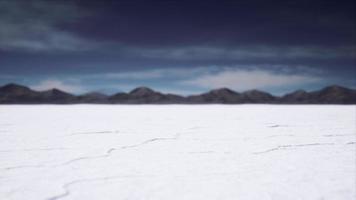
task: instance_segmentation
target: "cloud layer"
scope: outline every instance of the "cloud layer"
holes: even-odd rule
[[[33,89],[38,91],[42,91],[52,89],[54,88],[62,90],[68,92],[77,94],[86,91],[84,87],[80,85],[76,84],[72,84],[64,82],[59,80],[53,79],[47,79],[49,80],[44,80],[36,84],[29,86]]]
[[[74,5],[62,3],[52,3],[48,1],[41,1],[30,0],[26,1],[0,1],[0,50],[6,50],[35,51],[82,51],[90,48],[92,44],[70,32],[59,29],[58,24],[67,23],[74,20],[80,16]]]
[[[312,83],[316,82],[321,80],[319,78],[305,75],[297,75],[285,74],[273,73],[269,71],[263,70],[250,70],[228,69],[219,72],[215,74],[211,74],[199,76],[193,79],[181,82],[184,84],[206,88],[218,88],[227,87],[239,91],[254,89],[261,89],[281,87],[298,85]]]
[[[283,47],[271,46],[258,46],[253,46],[228,47],[200,46],[190,46],[171,48],[130,48],[126,50],[131,54],[146,58],[181,60],[208,60],[225,59],[232,60],[255,59],[323,59],[346,58],[356,58],[356,46],[350,46],[334,47],[330,48],[318,46],[287,46]]]
[[[102,73],[92,74],[75,74],[59,76],[55,78],[46,78],[46,76],[39,75],[31,78],[36,80],[28,83],[29,77],[22,77],[23,81],[17,82],[25,84],[36,90],[45,90],[55,88],[77,94],[92,91],[97,91],[111,94],[122,91],[127,92],[139,86],[146,86],[164,92],[172,92],[185,95],[189,94],[205,92],[212,89],[227,87],[240,92],[255,89],[265,90],[274,94],[283,94],[284,92],[298,89],[313,90],[333,84],[337,84],[352,87],[356,86],[354,80],[336,78],[322,70],[316,70],[306,66],[292,67],[288,67],[277,65],[255,65],[253,66],[198,66],[190,68],[162,68],[138,70],[134,70],[119,72]],[[2,83],[8,83],[11,77],[10,75],[6,80],[2,80]]]
[[[237,91],[242,91],[254,89],[260,89],[270,91],[276,91],[287,88],[299,88],[306,85],[322,83],[321,72],[308,70],[308,68],[300,67],[300,72],[296,73],[296,70],[292,73],[287,70],[278,70],[282,66],[270,66],[270,70],[265,70],[266,67],[256,66],[247,68],[227,66],[223,68],[221,66],[217,67],[212,66],[208,67],[182,68],[172,68],[149,70],[131,71],[111,73],[104,73],[92,75],[79,75],[70,77],[66,77],[66,79],[70,78],[78,82],[51,80],[45,80],[31,87],[40,90],[49,89],[54,87],[76,93],[85,91],[84,87],[79,83],[98,83],[102,84],[101,88],[110,87],[115,91],[128,91],[139,86],[149,86],[164,92],[179,91],[178,94],[186,94],[192,92],[202,91],[203,92],[212,89],[227,87]]]

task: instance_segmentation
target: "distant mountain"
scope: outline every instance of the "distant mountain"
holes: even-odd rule
[[[156,103],[162,101],[165,97],[166,96],[159,92],[158,92],[146,87],[138,87],[129,92],[129,103]]]
[[[325,88],[319,91],[313,92],[311,94],[313,101],[312,103],[334,104],[352,104],[356,102],[356,90],[349,89],[341,86],[334,85]]]
[[[92,92],[77,96],[77,101],[80,103],[108,103],[108,95],[103,94],[98,92]]]
[[[34,91],[27,87],[20,85],[12,83],[0,87],[0,103],[13,104],[32,103],[36,103],[40,100],[40,96],[39,93]]]
[[[275,97],[270,94],[269,93],[257,90],[252,90],[244,92],[242,94],[244,101],[244,103],[273,103],[276,101],[277,97]]]
[[[109,98],[109,102],[114,103],[136,104],[155,104],[174,103],[182,103],[184,99],[184,98],[178,95],[170,94],[163,94],[146,87],[139,87],[134,89],[128,93],[118,93],[110,97]]]
[[[221,89],[217,89],[209,91],[209,92],[198,95],[194,95],[190,96],[187,97],[187,102],[192,103],[218,103],[227,104],[248,103],[274,103],[277,98],[268,93],[262,91],[256,90],[252,90],[241,93],[238,93],[234,91],[227,88],[219,88]]]
[[[280,98],[279,102],[281,103],[302,104],[356,104],[356,90],[351,89],[335,85],[324,88],[324,89],[318,91],[308,92],[307,92],[303,90],[299,90],[289,94],[287,94]]]
[[[48,91],[39,92],[40,96],[40,99],[42,103],[53,103],[60,104],[75,103],[76,101],[76,96],[73,95],[54,88],[55,89],[46,90]]]
[[[279,99],[279,102],[290,103],[307,103],[309,98],[310,98],[310,94],[307,92],[303,90],[298,90],[291,93],[285,95]]]
[[[74,103],[76,99],[74,95],[67,93],[57,89],[53,89],[45,91],[38,92],[30,89],[30,88],[20,85],[11,83],[4,86],[0,88],[0,103],[5,104],[30,104],[53,103],[57,104],[68,103]]]
[[[298,90],[280,97],[274,96],[266,92],[257,90],[252,90],[240,93],[234,91],[227,88],[216,89],[205,93],[185,97],[173,94],[165,94],[158,92],[146,87],[139,87],[134,89],[128,93],[119,93],[109,96],[100,93],[94,92],[76,96],[58,89],[53,89],[45,91],[35,91],[25,86],[12,83],[0,87],[0,104],[69,104],[86,103],[109,104],[216,104],[231,104],[254,103],[287,104],[356,104],[356,90],[335,85],[327,87],[317,91],[308,92],[303,90]]]
[[[227,88],[219,88],[221,89],[217,89],[209,91],[209,92],[198,95],[193,95],[189,96],[186,98],[186,102],[193,103],[222,103],[226,104],[241,103],[245,103],[241,94],[231,90]]]

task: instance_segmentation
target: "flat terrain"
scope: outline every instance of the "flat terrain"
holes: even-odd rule
[[[7,106],[1,105],[0,110],[0,200],[51,200],[64,199],[89,200],[93,199],[108,200],[222,200],[226,199],[261,200],[356,200],[356,106],[278,105],[171,105],[164,106],[144,105],[125,106],[121,105],[65,105]]]

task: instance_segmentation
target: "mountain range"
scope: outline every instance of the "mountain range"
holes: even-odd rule
[[[82,103],[101,104],[248,104],[252,103],[269,104],[356,104],[356,90],[340,86],[334,85],[326,87],[320,90],[309,92],[300,90],[280,96],[275,96],[263,91],[256,90],[252,90],[240,93],[227,88],[214,89],[208,92],[196,95],[183,96],[172,94],[165,94],[146,87],[139,87],[127,93],[122,92],[111,95],[107,95],[95,92],[79,95],[74,95],[58,89],[53,89],[45,91],[37,91],[33,90],[28,87],[12,83],[0,87],[0,104],[78,104]]]

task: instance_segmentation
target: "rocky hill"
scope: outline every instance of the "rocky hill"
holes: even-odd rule
[[[320,90],[309,92],[302,90],[298,90],[280,97],[272,95],[266,92],[257,90],[252,90],[240,93],[227,88],[216,89],[205,93],[184,97],[179,95],[171,94],[165,94],[146,87],[139,87],[127,93],[122,92],[109,96],[101,93],[93,92],[77,96],[57,89],[53,89],[45,91],[35,91],[25,86],[12,83],[0,87],[0,104],[76,104],[80,103],[107,104],[232,104],[255,103],[282,104],[356,104],[356,90],[340,86],[335,85],[324,88]]]

